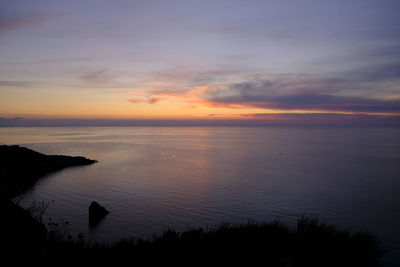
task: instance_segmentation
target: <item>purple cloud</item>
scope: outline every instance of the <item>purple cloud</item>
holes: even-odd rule
[[[40,13],[26,13],[24,14],[12,15],[8,15],[0,14],[0,37],[1,37],[8,32],[10,32],[24,28],[32,27],[33,26],[47,20],[52,17],[52,15]]]
[[[222,97],[209,98],[210,103],[229,106],[240,106],[262,108],[269,109],[292,110],[305,110],[341,112],[393,113],[400,113],[400,100],[386,100],[376,99],[357,97],[337,96],[325,94],[308,94],[299,94],[280,96],[250,95],[245,95]]]
[[[378,66],[371,68],[369,72],[361,73],[357,76],[351,73],[345,78],[330,78],[307,75],[283,75],[251,80],[239,83],[233,83],[225,87],[212,91],[208,94],[203,96],[211,106],[223,106],[241,108],[253,107],[258,108],[288,110],[300,110],[342,112],[385,113],[400,113],[400,99],[395,97],[395,91],[393,97],[379,98],[369,95],[369,91],[366,91],[366,86],[370,87],[382,88],[382,84],[386,84],[395,82],[400,80],[400,74],[397,68],[398,64],[390,64],[382,66]]]
[[[106,83],[110,82],[113,78],[112,76],[107,73],[109,69],[105,68],[101,68],[103,69],[97,69],[90,71],[79,77],[79,78],[88,83],[93,83],[97,84]]]
[[[6,80],[0,80],[0,87],[20,87],[31,86],[33,82],[20,81]]]

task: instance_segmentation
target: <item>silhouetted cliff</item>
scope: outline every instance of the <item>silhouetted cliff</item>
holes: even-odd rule
[[[28,189],[41,177],[49,173],[63,169],[67,167],[92,164],[98,161],[96,161],[82,157],[76,157],[56,155],[45,155],[27,148],[14,145],[13,146],[1,145],[0,148],[0,195],[7,197],[12,197],[22,193]]]

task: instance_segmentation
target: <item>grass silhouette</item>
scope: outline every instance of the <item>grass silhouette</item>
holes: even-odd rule
[[[43,265],[69,266],[79,262],[86,265],[103,266],[113,265],[118,266],[242,266],[328,266],[361,266],[365,267],[382,265],[380,261],[384,253],[377,238],[373,234],[364,232],[350,232],[322,222],[317,217],[300,217],[297,222],[297,226],[293,229],[277,221],[260,223],[252,222],[244,224],[223,224],[217,227],[205,229],[200,228],[183,231],[168,230],[161,234],[150,239],[127,239],[111,245],[87,242],[82,235],[76,239],[69,237],[53,235],[48,235],[46,250],[46,258],[41,260]]]

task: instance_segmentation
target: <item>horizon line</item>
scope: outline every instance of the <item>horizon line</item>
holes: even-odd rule
[[[92,118],[23,118],[19,117],[11,118],[0,118],[0,127],[119,127],[142,126],[214,126],[231,126],[235,127],[256,126],[336,126],[363,127],[400,127],[400,116],[380,117],[382,116],[360,116],[356,117],[352,116],[313,116],[282,118],[275,119],[267,118],[229,119],[138,119],[114,119]]]

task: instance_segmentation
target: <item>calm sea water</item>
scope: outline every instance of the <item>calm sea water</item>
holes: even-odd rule
[[[226,222],[246,222],[250,219],[257,221],[278,219],[292,225],[298,216],[316,214],[324,220],[352,229],[373,231],[384,241],[385,246],[395,249],[387,258],[392,262],[399,262],[400,225],[400,128],[375,128],[225,127],[82,127],[66,128],[0,128],[0,142],[6,144],[19,144],[47,154],[79,155],[98,160],[96,164],[89,166],[69,168],[43,178],[34,188],[27,193],[21,203],[28,207],[33,200],[50,202],[45,218],[45,222],[65,220],[69,222],[68,229],[74,234],[84,232],[89,239],[115,241],[124,237],[149,237],[167,228],[183,229],[200,226],[210,226]],[[88,229],[88,209],[90,201],[97,201],[112,212],[94,229]]]

